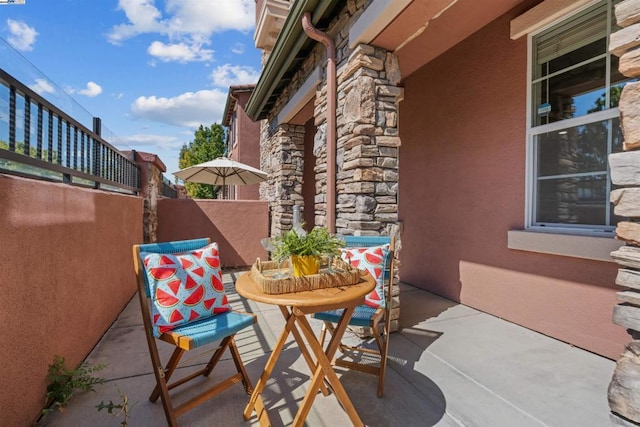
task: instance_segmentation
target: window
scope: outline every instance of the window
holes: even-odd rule
[[[618,72],[618,58],[608,53],[608,35],[616,30],[613,6],[617,0],[603,0],[530,38],[531,65],[530,74],[530,121],[527,127],[529,147],[528,156],[529,180],[527,224],[528,228],[583,231],[588,230],[607,231],[613,229],[617,221],[609,202],[609,194],[612,188],[608,168],[608,154],[622,150],[622,137],[617,106],[622,87],[629,80]]]

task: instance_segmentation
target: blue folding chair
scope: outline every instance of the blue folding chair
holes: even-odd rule
[[[155,290],[149,283],[150,268],[145,265],[145,258],[148,254],[179,255],[199,250],[210,244],[210,238],[136,245],[133,246],[133,258],[145,331],[156,381],[156,385],[149,398],[154,403],[160,396],[169,426],[177,426],[177,417],[221,392],[236,383],[242,382],[247,394],[251,394],[252,387],[233,337],[237,332],[256,323],[256,316],[231,310],[184,323],[169,330],[159,330],[152,317],[154,300],[151,293]],[[237,373],[213,385],[198,395],[177,406],[173,405],[169,390],[200,376],[209,376],[227,347],[230,351]],[[198,371],[169,383],[183,355],[187,351],[212,343],[217,341],[221,341],[206,366]],[[162,364],[155,339],[161,340],[176,347],[165,368]],[[189,287],[211,286],[211,279],[206,283],[198,283],[198,274],[190,274]],[[222,283],[216,281],[219,287],[223,289]],[[259,397],[259,407],[264,408]]]
[[[362,345],[352,346],[342,343],[339,348],[344,355],[349,356],[352,360],[341,358],[335,360],[336,365],[379,376],[378,377],[377,397],[383,397],[384,382],[387,362],[391,314],[391,302],[393,279],[395,241],[393,237],[385,236],[343,236],[346,243],[347,248],[367,248],[389,244],[390,250],[384,262],[384,269],[381,281],[384,294],[379,307],[375,308],[368,305],[361,305],[357,306],[349,323],[350,326],[367,327],[371,328],[377,349],[367,348]],[[334,324],[338,323],[343,310],[332,310],[314,314],[315,318],[323,321],[320,342],[324,345],[327,332],[332,334],[334,330]],[[371,361],[372,355],[375,360]]]

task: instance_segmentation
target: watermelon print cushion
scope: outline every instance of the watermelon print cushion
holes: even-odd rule
[[[385,308],[384,288],[385,274],[385,268],[390,252],[390,245],[386,244],[381,246],[358,248],[346,248],[342,249],[341,257],[344,261],[348,262],[354,267],[368,272],[376,281],[376,287],[370,294],[365,297],[365,304],[374,308]]]
[[[140,253],[141,260],[144,265],[152,302],[152,320],[154,327],[154,336],[158,337],[178,326],[231,310],[223,286],[217,242],[211,244],[195,251],[173,254],[149,253]]]

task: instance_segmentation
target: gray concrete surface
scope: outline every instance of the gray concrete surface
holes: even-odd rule
[[[383,399],[376,398],[376,378],[365,374],[337,369],[343,384],[364,423],[369,426],[475,426],[479,427],[530,426],[602,427],[610,425],[606,391],[614,368],[614,362],[470,308],[407,285],[401,284],[401,330],[392,335],[389,366]],[[166,422],[160,402],[152,403],[147,399],[154,382],[137,297],[132,300],[86,360],[91,364],[104,363],[109,366],[98,375],[108,380],[93,392],[81,393],[74,397],[64,412],[53,413],[43,418],[39,424],[46,426],[118,426],[125,419],[95,409],[100,402],[121,402],[120,393],[128,399],[130,410],[129,426],[164,426]],[[310,376],[307,367],[291,337],[264,392],[264,400],[274,427],[290,425],[301,402]],[[225,280],[233,308],[258,313],[258,324],[237,334],[237,343],[254,385],[284,324],[278,307],[254,303],[240,298],[232,288],[237,273],[226,273]],[[182,426],[238,426],[257,425],[255,417],[246,423],[241,415],[248,398],[239,384],[178,419]],[[308,426],[349,426],[350,421],[333,395],[323,396],[319,394],[306,421]],[[211,378],[219,378],[235,369],[228,353]],[[210,353],[195,349],[197,356],[187,355],[188,365],[193,368],[205,363]],[[172,350],[160,342],[162,355],[166,357]],[[188,396],[193,389],[186,385],[180,396]],[[357,338],[348,331],[350,341]],[[320,327],[319,322],[312,320],[314,327]]]

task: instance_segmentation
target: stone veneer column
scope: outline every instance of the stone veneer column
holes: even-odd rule
[[[363,44],[354,49],[338,71],[337,148],[336,230],[338,234],[351,235],[396,235],[397,249],[401,246],[397,229],[398,213],[397,193],[398,189],[398,151],[401,143],[398,134],[398,102],[403,98],[403,88],[397,86],[401,77],[397,57],[383,49]],[[327,206],[326,196],[326,85],[322,84],[316,93],[315,112],[317,131],[314,152],[316,156],[316,224],[324,224]],[[398,329],[399,309],[398,269],[396,269],[392,311],[392,329]],[[348,48],[343,44],[340,54],[344,55]]]
[[[613,322],[626,328],[632,339],[626,346],[622,356],[618,361],[609,387],[608,394],[612,426],[640,426],[640,222],[640,149],[640,135],[640,83],[628,83],[622,91],[619,105],[622,129],[624,136],[624,152],[609,155],[612,183],[625,187],[611,192],[611,199],[616,214],[631,219],[619,223],[616,229],[616,237],[628,243],[610,255],[621,266],[616,279],[616,284],[627,289],[617,293],[620,303],[614,309]],[[640,0],[627,0],[618,4],[615,9],[617,23],[624,28],[611,35],[610,42],[610,51],[620,57],[619,71],[627,77],[640,77]]]
[[[304,126],[300,126],[284,124],[278,126],[270,135],[266,123],[262,131],[265,137],[261,138],[261,169],[269,174],[268,182],[260,184],[260,198],[269,202],[270,212],[270,236],[280,236],[282,232],[291,229],[293,222],[293,205],[295,204],[303,206],[302,186],[303,178],[304,138]]]
[[[133,160],[140,166],[141,172],[141,187],[140,196],[144,199],[143,222],[143,235],[144,243],[152,243],[157,242],[157,228],[158,224],[157,207],[157,201],[162,195],[163,182],[162,175],[164,165],[159,160],[156,155],[149,155],[147,152],[145,157],[138,152],[133,151]]]

